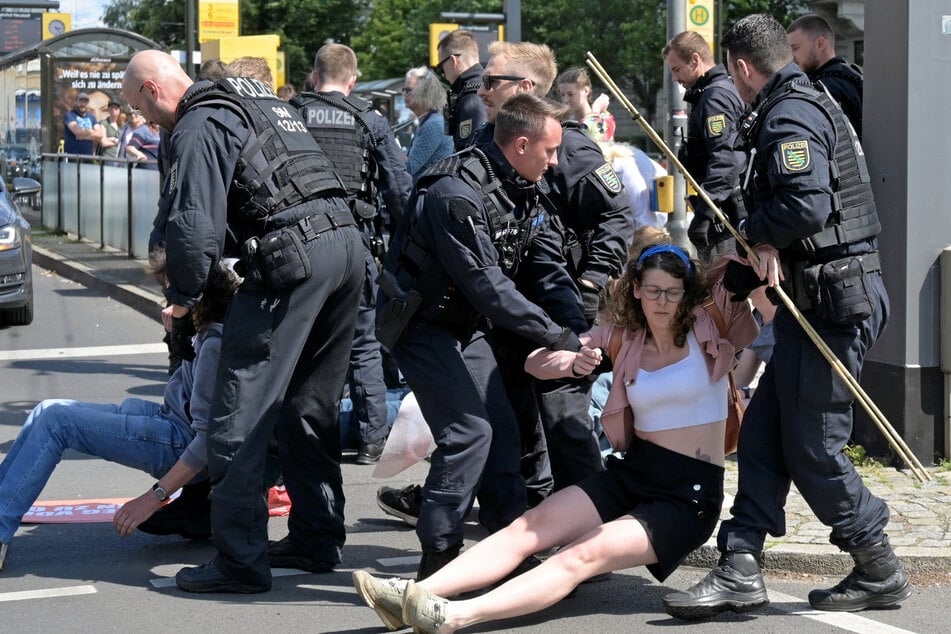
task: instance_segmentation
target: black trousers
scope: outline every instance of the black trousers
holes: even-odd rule
[[[795,484],[819,520],[831,528],[830,542],[846,552],[881,542],[889,516],[888,506],[870,493],[843,450],[851,436],[853,395],[785,307],[780,307],[774,320],[775,348],[743,419],[738,447],[739,489],[731,512],[732,518],[722,523],[718,535],[719,550],[761,552],[767,532],[775,537],[785,535],[784,505],[791,481]],[[859,325],[840,325],[818,318],[812,310],[803,313],[820,336],[852,375],[859,378],[865,355],[886,327],[890,304],[879,272],[869,275],[875,313]]]
[[[273,434],[276,438],[286,486],[294,502],[289,520],[290,538],[316,560],[339,562],[344,541],[344,498],[340,465],[339,399],[345,377],[364,271],[364,250],[358,230],[351,226],[323,233],[306,245],[314,275],[291,290],[275,291],[245,282],[230,305],[224,323],[221,356],[208,426],[208,445],[214,542],[218,552],[215,563],[228,576],[253,582],[270,579],[267,551],[267,506],[263,482],[267,447]]]
[[[444,327],[418,320],[409,327],[392,351],[407,382],[416,397],[423,415],[438,446],[431,457],[430,470],[423,487],[421,508],[416,530],[424,552],[434,553],[462,543],[464,522],[477,496],[480,505],[479,522],[490,531],[498,531],[526,511],[525,483],[520,474],[518,430],[513,411],[508,402],[487,332],[481,328],[470,334],[454,333]]]
[[[367,236],[363,234],[364,248],[364,277],[351,352],[347,379],[353,410],[359,429],[360,444],[380,443],[388,434],[386,396],[381,345],[375,335],[375,324],[377,287],[375,280],[378,274],[377,266],[371,253]]]

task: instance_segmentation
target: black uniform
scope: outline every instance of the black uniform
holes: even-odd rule
[[[863,73],[859,66],[847,62],[844,58],[837,56],[827,62],[809,74],[809,79],[822,84],[839,104],[853,126],[859,139],[862,139]]]
[[[546,201],[550,203],[558,217],[569,271],[581,294],[586,324],[579,325],[574,316],[577,306],[567,301],[547,309],[556,323],[577,329],[591,327],[597,315],[600,291],[609,278],[618,274],[627,258],[627,250],[633,237],[633,215],[619,179],[596,143],[586,136],[576,122],[564,122],[562,143],[558,151],[558,165],[546,172],[545,182],[541,184]],[[524,355],[528,349],[526,342],[507,341],[500,349],[504,359],[500,361],[510,397],[517,412],[522,434],[523,472],[528,482],[530,503],[536,504],[551,492],[574,484],[603,468],[600,449],[589,412],[591,382],[587,378],[536,382],[523,371]],[[486,125],[480,132],[477,143],[488,143],[494,133],[494,125]],[[592,289],[580,283],[582,278],[593,282],[599,290]],[[538,287],[520,287],[525,294],[536,292]],[[529,294],[530,300],[542,302],[540,297]]]
[[[729,218],[734,225],[745,215],[738,187],[740,173],[744,165],[744,154],[734,149],[736,125],[746,107],[722,65],[716,65],[695,82],[683,97],[691,106],[687,129],[687,137],[680,149],[679,159],[708,195]],[[712,211],[697,194],[689,198],[695,214],[688,233],[691,242],[701,250],[709,253],[713,245],[730,237],[729,232],[717,221]]]
[[[478,493],[481,523],[492,532],[505,526],[526,510],[525,484],[519,472],[518,427],[502,385],[490,340],[497,329],[509,330],[531,341],[537,347],[579,349],[578,338],[568,329],[557,325],[544,311],[518,291],[511,278],[519,269],[530,269],[557,301],[575,295],[545,213],[537,203],[538,189],[518,176],[494,143],[483,150],[473,149],[437,162],[417,182],[417,192],[393,238],[386,260],[377,318],[382,341],[403,305],[397,296],[408,291],[418,294],[419,306],[391,349],[438,443],[423,490],[417,532],[425,555],[419,571],[427,570],[427,558],[456,550],[462,542],[464,521]]]
[[[289,520],[290,539],[303,557],[330,567],[339,562],[345,537],[338,409],[363,275],[363,247],[339,181],[296,110],[276,97],[270,89],[254,79],[228,78],[217,83],[197,82],[183,96],[169,146],[169,170],[162,199],[167,211],[168,299],[175,304],[191,307],[202,293],[209,272],[220,258],[229,226],[243,245],[241,268],[244,279],[225,316],[220,362],[208,424],[208,464],[213,488],[211,518],[218,555],[209,566],[182,570],[177,577],[180,585],[213,568],[228,578],[262,590],[270,586],[267,535],[268,508],[263,491],[265,455],[270,439],[276,435],[286,486],[295,503]]]
[[[290,101],[300,111],[311,133],[325,151],[348,191],[347,199],[361,228],[366,249],[364,257],[364,283],[350,358],[348,377],[351,398],[358,423],[361,452],[357,460],[376,458],[388,433],[386,397],[381,348],[374,334],[377,266],[372,245],[382,246],[383,241],[377,230],[383,224],[376,222],[378,194],[382,198],[387,216],[394,222],[398,220],[407,202],[413,181],[406,170],[406,163],[386,120],[372,109],[372,104],[362,99],[337,92],[317,93],[304,93]]]
[[[747,202],[750,215],[739,227],[752,244],[765,243],[778,248],[790,295],[809,322],[852,375],[858,377],[866,354],[886,326],[889,304],[879,265],[876,236],[881,231],[862,150],[840,109],[821,90],[816,90],[796,65],[790,63],[767,83],[752,106],[754,113],[741,128],[752,152]],[[847,552],[881,543],[889,516],[887,505],[870,493],[843,450],[851,435],[853,396],[785,306],[780,305],[775,318],[775,349],[744,417],[739,443],[740,487],[732,509],[732,518],[721,525],[717,544],[723,552],[761,552],[766,533],[781,537],[785,532],[784,502],[792,480],[822,523],[831,527],[831,542]],[[729,289],[743,295],[759,282],[748,268],[730,264],[725,281]]]
[[[481,64],[477,63],[464,72],[455,80],[447,91],[447,103],[443,112],[445,123],[445,133],[453,138],[455,151],[459,151],[469,146],[474,135],[486,122],[485,106],[477,94],[480,85],[483,68]]]

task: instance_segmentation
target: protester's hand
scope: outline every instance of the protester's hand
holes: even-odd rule
[[[119,535],[124,537],[132,534],[138,526],[152,516],[162,505],[154,496],[151,491],[149,491],[125,503],[116,513],[113,520],[114,528]]]
[[[578,377],[590,375],[600,364],[602,360],[602,352],[600,348],[591,348],[583,346],[575,355],[571,368],[573,374]]]
[[[171,332],[172,328],[172,324],[173,316],[172,314],[174,306],[170,305],[163,309],[161,314],[163,326],[166,332]]]

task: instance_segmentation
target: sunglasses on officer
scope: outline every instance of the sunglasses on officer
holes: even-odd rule
[[[493,90],[498,82],[505,81],[520,81],[528,79],[522,76],[506,75],[498,75],[482,74],[482,86],[487,91]],[[531,80],[527,80],[534,86],[535,82]]]

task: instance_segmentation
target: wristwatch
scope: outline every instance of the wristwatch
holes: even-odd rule
[[[169,495],[164,488],[161,487],[157,481],[152,487],[152,492],[153,496],[157,501],[162,502],[166,501],[169,497]]]

